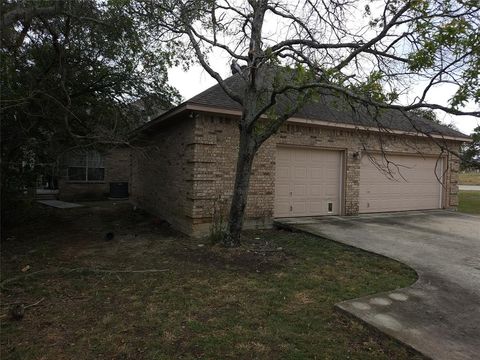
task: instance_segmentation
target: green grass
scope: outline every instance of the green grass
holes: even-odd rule
[[[458,211],[473,214],[480,214],[480,191],[459,191],[459,202]]]
[[[459,176],[459,184],[464,185],[480,185],[480,173],[460,173]]]
[[[335,302],[407,286],[416,280],[415,272],[400,263],[305,234],[271,230],[245,233],[243,246],[232,251],[178,235],[154,219],[134,212],[126,206],[112,208],[104,207],[75,209],[64,211],[49,211],[35,222],[10,230],[9,237],[2,245],[2,279],[18,276],[25,265],[30,265],[30,272],[49,268],[51,272],[7,284],[8,289],[2,292],[2,312],[6,314],[9,304],[21,302],[29,305],[44,297],[42,303],[28,309],[22,322],[4,319],[2,323],[1,359],[192,359],[196,358],[219,359],[423,359],[405,347],[353,319],[334,310]],[[154,274],[97,274],[89,272],[55,272],[59,267],[66,268],[84,267],[102,269],[166,269],[170,271]],[[102,240],[105,231],[115,231],[115,239],[109,243]]]

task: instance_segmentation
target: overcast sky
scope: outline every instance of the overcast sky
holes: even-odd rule
[[[184,101],[192,97],[211,86],[217,83],[200,65],[194,65],[186,72],[181,68],[173,68],[169,70],[169,83],[179,91]],[[480,119],[470,116],[454,116],[438,111],[437,115],[440,120],[447,124],[454,123],[459,130],[465,134],[470,134],[476,126],[480,126]],[[209,62],[212,68],[220,74],[224,78],[230,76],[231,72],[230,68],[231,56],[217,48],[212,51],[208,57]],[[442,83],[439,87],[431,89],[430,95],[426,100],[432,103],[448,106],[448,101],[454,93],[456,87]],[[266,19],[264,26],[265,38],[272,39],[281,36],[276,40],[281,40],[285,37],[288,38],[288,34],[283,29],[277,19]],[[412,101],[423,92],[423,86],[420,84],[410,90],[401,100],[405,103]],[[477,110],[478,105],[471,104],[464,109],[470,111]],[[229,44],[228,38],[223,38],[222,43]],[[358,8],[363,9],[363,5]],[[380,10],[384,10],[382,6]]]

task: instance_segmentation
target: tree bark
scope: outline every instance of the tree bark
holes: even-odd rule
[[[233,196],[230,210],[227,233],[226,233],[224,242],[227,247],[235,247],[240,245],[241,231],[242,231],[244,216],[248,193],[251,171],[254,158],[257,149],[253,135],[247,129],[240,129],[240,138],[238,155],[235,182]]]

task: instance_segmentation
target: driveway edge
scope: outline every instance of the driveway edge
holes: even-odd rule
[[[379,297],[397,291],[401,291],[408,290],[420,281],[420,275],[417,270],[401,261],[397,259],[389,257],[385,255],[376,253],[372,251],[360,248],[323,236],[321,236],[300,226],[293,225],[274,221],[273,224],[275,228],[295,232],[301,232],[344,245],[349,248],[363,251],[372,255],[390,260],[396,261],[411,269],[416,275],[416,279],[413,283],[406,287],[383,292],[375,293],[357,298],[344,300],[338,303],[334,304],[334,310],[365,325],[370,329],[406,347],[411,351],[424,357],[429,360],[433,360],[433,358],[417,349],[410,344],[396,337],[385,329],[379,327],[358,316],[353,312],[349,311],[345,306],[347,303],[358,302],[366,302],[367,299],[374,297]]]

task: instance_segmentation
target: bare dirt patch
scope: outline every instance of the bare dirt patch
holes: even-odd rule
[[[233,249],[226,249],[221,246],[203,246],[195,248],[186,247],[178,249],[171,249],[167,254],[178,261],[192,264],[196,264],[221,270],[229,270],[237,272],[268,272],[280,269],[286,266],[290,260],[294,257],[291,253],[287,254],[284,250],[269,249],[259,245],[248,243],[241,247]]]

